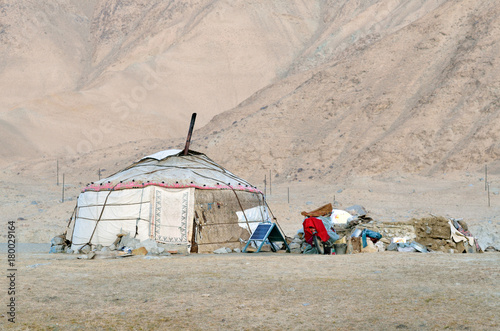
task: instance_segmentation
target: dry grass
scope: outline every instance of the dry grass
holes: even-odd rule
[[[21,254],[17,283],[19,291],[16,329],[81,330],[93,329],[110,330],[188,329],[197,330],[221,329],[226,330],[314,330],[350,330],[366,328],[387,329],[455,329],[494,330],[500,327],[499,309],[500,283],[500,255],[493,253],[470,255],[399,253],[386,253],[331,256],[312,256],[266,253],[246,254],[176,256],[157,259],[131,258],[90,260],[68,260],[66,255]],[[0,328],[13,327],[3,316]]]

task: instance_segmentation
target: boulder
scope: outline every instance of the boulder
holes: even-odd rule
[[[367,215],[367,212],[363,206],[359,205],[355,205],[345,208],[345,211],[354,216],[363,216]]]
[[[120,247],[126,246],[132,249],[137,249],[135,248],[141,247],[140,242],[140,240],[133,238],[128,235],[124,236],[123,236],[120,241]]]
[[[212,252],[215,254],[227,254],[228,252],[226,248],[224,247],[217,249]]]
[[[52,246],[63,245],[65,242],[64,236],[62,235],[58,235],[60,236],[56,236],[51,239],[51,244]]]
[[[148,252],[146,248],[144,247],[139,247],[139,248],[132,250],[132,255],[147,255]]]
[[[87,254],[91,251],[91,247],[88,245],[86,245],[80,248],[80,253],[83,254]]]
[[[149,251],[153,250],[153,248],[158,248],[158,246],[155,240],[151,239],[147,239],[140,242],[140,246],[141,246],[145,248]]]
[[[65,251],[65,247],[67,246],[63,245],[55,245],[51,246],[51,247],[49,251],[49,253],[64,253]]]

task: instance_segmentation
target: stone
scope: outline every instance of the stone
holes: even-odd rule
[[[117,248],[115,244],[111,244],[109,247],[109,250],[112,251],[116,250],[116,248]]]
[[[103,247],[101,244],[97,244],[95,248],[95,251],[101,251]]]
[[[60,236],[56,236],[52,238],[51,243],[52,246],[61,245],[63,245],[65,241],[63,237],[62,236],[61,234]]]
[[[398,246],[397,243],[393,242],[395,243],[390,243],[387,248],[388,251],[397,251]]]
[[[145,248],[149,251],[153,249],[158,247],[156,241],[152,239],[147,239],[140,242],[140,246],[144,247]]]
[[[53,247],[52,245],[49,251],[49,253],[64,253],[64,248],[67,246],[61,245],[54,245]]]
[[[462,253],[467,252],[466,245],[465,243],[465,246],[463,241],[459,241],[461,242],[456,243],[455,247],[452,248],[455,248],[458,253]]]
[[[240,248],[236,248],[232,250],[234,251],[233,252],[237,253],[241,253],[241,249]]]
[[[144,247],[139,247],[139,248],[132,250],[132,255],[146,255],[148,252],[146,248]]]
[[[367,239],[367,246],[365,247],[361,247],[361,252],[364,253],[374,253],[378,251],[377,246],[376,248],[374,244],[371,240]]]
[[[376,246],[378,252],[382,252],[386,250],[384,243],[382,241],[378,241],[375,245],[375,248]]]
[[[120,246],[124,246],[128,247],[132,249],[135,249],[143,246],[140,246],[140,241],[137,239],[133,238],[128,235],[124,236],[123,236],[120,241]]]
[[[355,216],[363,216],[367,215],[367,212],[363,206],[359,205],[353,205],[344,209],[346,211],[352,215]]]
[[[90,246],[88,245],[86,245],[81,248],[80,249],[80,253],[84,254],[88,254],[91,250]]]
[[[226,248],[224,247],[217,249],[212,252],[215,254],[227,254],[228,252]]]

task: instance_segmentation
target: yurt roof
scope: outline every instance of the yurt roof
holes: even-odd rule
[[[182,155],[183,150],[166,150],[144,157],[136,162],[124,169],[108,177],[92,183],[84,188],[82,192],[89,191],[116,190],[125,189],[140,188],[152,185],[169,188],[180,188],[193,187],[199,189],[229,189],[262,193],[257,188],[253,186],[245,180],[238,177],[222,167],[202,153],[190,150],[186,156]]]

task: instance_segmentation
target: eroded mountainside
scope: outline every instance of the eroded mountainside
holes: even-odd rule
[[[196,148],[204,150],[233,169],[250,172],[269,168],[289,179],[337,177],[352,173],[372,174],[390,170],[426,174],[461,169],[476,170],[484,164],[496,160],[500,152],[498,140],[500,91],[499,72],[499,7],[496,1],[405,1],[401,0],[281,2],[254,1],[238,2],[214,1],[135,1],[99,0],[86,2],[68,1],[3,1],[1,5],[1,83],[2,93],[0,115],[2,164],[28,157],[55,157],[81,155],[132,141],[183,137],[190,114],[198,112],[197,128],[206,127],[199,130]],[[153,147],[164,149],[167,143]]]

